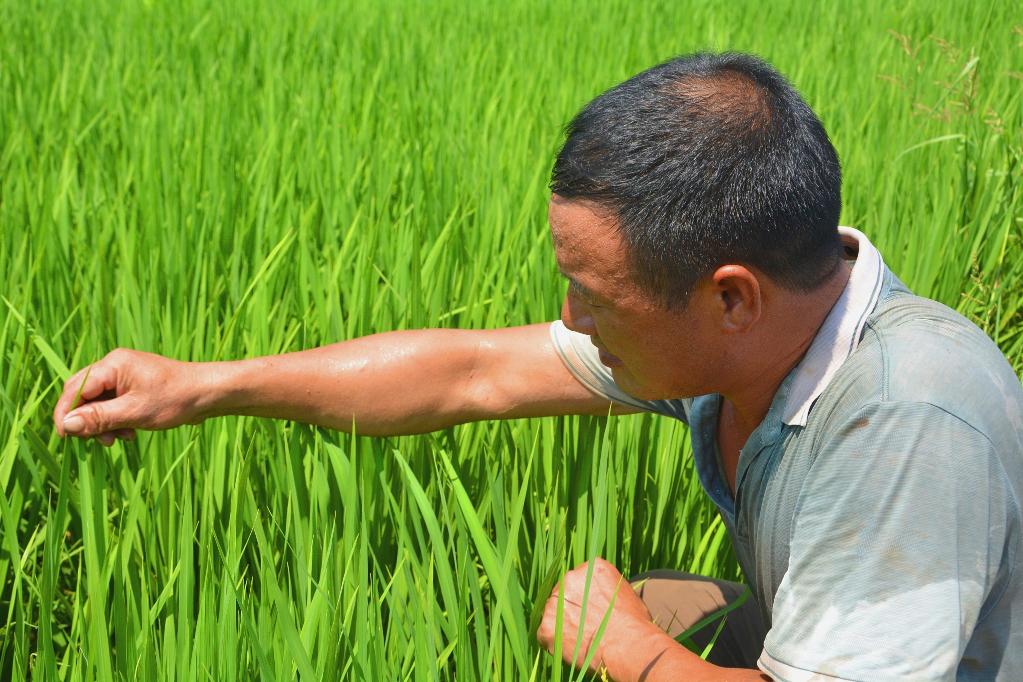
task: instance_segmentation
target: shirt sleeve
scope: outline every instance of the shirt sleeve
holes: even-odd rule
[[[1005,473],[988,438],[961,420],[930,403],[884,402],[862,408],[827,440],[812,465],[796,506],[788,569],[775,595],[770,629],[758,665],[776,680],[952,680],[978,620],[996,602],[1007,579],[1008,527],[1015,506]]]
[[[611,401],[641,410],[670,416],[688,423],[687,415],[692,399],[655,400],[651,401],[638,399],[626,393],[615,383],[610,369],[600,361],[598,351],[586,335],[571,331],[560,320],[552,323],[550,327],[550,334],[553,344],[565,366],[579,382],[596,395],[604,397]]]

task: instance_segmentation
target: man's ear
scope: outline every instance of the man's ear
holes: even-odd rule
[[[710,282],[717,307],[721,329],[724,333],[744,333],[749,331],[761,317],[762,309],[762,296],[760,282],[756,273],[741,265],[722,265],[710,275]]]

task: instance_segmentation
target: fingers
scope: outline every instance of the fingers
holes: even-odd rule
[[[129,395],[110,400],[100,401],[85,404],[68,413],[61,424],[65,434],[81,437],[97,436],[104,445],[112,444],[119,431],[129,432],[137,425],[135,417],[135,402]]]
[[[104,360],[84,368],[72,376],[65,384],[64,390],[57,403],[53,416],[58,433],[62,436],[68,435],[63,424],[69,412],[76,407],[75,400],[80,393],[78,405],[97,398],[107,391],[115,391],[117,386],[117,374],[114,368]]]
[[[596,556],[592,562],[593,574],[606,573],[619,574],[617,568],[612,564],[602,557]],[[571,573],[583,573],[587,572],[591,562],[587,561],[576,566]]]
[[[103,446],[108,447],[112,446],[116,440],[133,441],[136,437],[136,433],[134,429],[119,429],[112,432],[103,433],[95,437]]]
[[[71,404],[74,399],[74,396],[88,367],[80,370],[67,379],[61,394],[55,406],[53,414],[54,423],[58,434],[62,437],[66,435],[62,426],[62,422],[67,413],[71,408]]]
[[[565,574],[562,579],[552,591],[547,601],[540,627],[537,632],[537,640],[550,651],[554,641],[554,625],[558,608],[559,600],[563,603],[563,614],[566,623],[577,625],[585,603],[587,621],[598,623],[614,602],[619,585],[623,579],[617,569],[603,558],[597,557],[592,562],[583,562]]]
[[[549,652],[553,653],[555,639],[559,598],[556,589],[545,603],[544,612],[536,634],[537,642]],[[573,613],[567,601],[562,613],[562,632],[574,632],[573,628],[565,626],[567,620],[572,620]]]
[[[589,655],[594,636],[601,624],[600,614],[588,614],[584,623],[581,619],[582,606],[554,593],[546,603],[542,620],[536,634],[537,642],[549,653],[554,654],[559,636],[561,643],[561,658],[572,666],[580,667]],[[597,656],[591,663],[590,669],[594,671],[603,665],[601,653],[597,652]],[[561,625],[559,630],[558,623],[558,613],[561,608]]]

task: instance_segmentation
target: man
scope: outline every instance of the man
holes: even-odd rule
[[[537,638],[552,651],[559,635],[565,660],[605,670],[613,680],[755,680],[1023,679],[1023,550],[1020,546],[1023,487],[1023,390],[1012,368],[981,331],[945,306],[911,295],[863,234],[837,225],[841,205],[839,160],[821,124],[791,86],[767,64],[747,55],[700,55],[679,58],[644,72],[598,97],[575,118],[554,167],[549,217],[558,266],[570,282],[560,322],[489,331],[427,330],[382,334],[292,354],[227,363],[187,363],[120,349],[70,378],[53,414],[60,434],[97,438],[106,445],[138,428],[160,429],[226,414],[278,417],[367,434],[417,433],[477,419],[650,410],[688,421],[700,481],[722,514],[753,597],[731,613],[713,663],[701,661],[672,637],[739,596],[734,586],[667,572],[649,574],[631,586],[603,559],[568,572],[548,601]],[[82,406],[69,410],[85,376]]]

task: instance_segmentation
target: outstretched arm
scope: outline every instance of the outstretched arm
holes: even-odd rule
[[[611,404],[582,386],[563,365],[549,337],[548,323],[494,330],[422,330],[382,333],[300,352],[229,362],[189,363],[143,352],[118,349],[69,378],[53,414],[60,435],[95,436],[109,446],[116,437],[131,438],[135,429],[165,429],[222,415],[245,415],[286,419],[347,431],[353,428],[364,435],[394,435],[426,432],[473,420],[575,414],[607,414]],[[617,405],[613,413],[634,411]],[[80,389],[81,405],[72,408]]]

